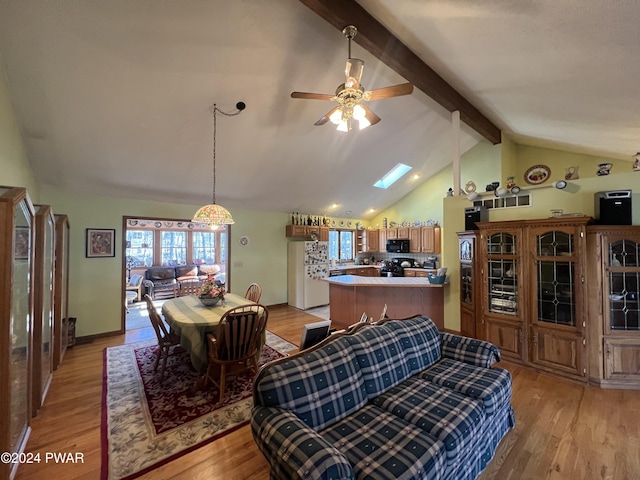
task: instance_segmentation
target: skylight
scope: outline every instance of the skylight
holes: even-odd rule
[[[400,163],[399,163],[394,167],[379,180],[373,185],[379,188],[386,189],[388,188],[411,169],[413,167]]]

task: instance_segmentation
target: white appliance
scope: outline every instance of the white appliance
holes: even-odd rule
[[[304,310],[314,307],[329,304],[329,283],[321,280],[329,275],[328,242],[301,241],[290,241],[288,245],[288,305]]]

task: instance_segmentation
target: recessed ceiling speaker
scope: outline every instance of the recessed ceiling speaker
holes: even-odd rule
[[[606,225],[632,225],[632,190],[615,190],[617,191],[598,192],[594,194],[594,216],[597,224]]]

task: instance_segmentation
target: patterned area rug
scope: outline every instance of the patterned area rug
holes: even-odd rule
[[[206,390],[195,392],[193,388],[199,375],[192,369],[187,351],[169,356],[163,383],[159,382],[159,374],[153,370],[158,348],[154,340],[104,349],[104,362],[102,421],[102,480],[133,479],[248,423],[252,404],[252,377],[250,373],[234,377],[227,385],[223,406],[216,408],[218,390],[210,385]],[[261,355],[260,364],[280,358],[296,346],[267,331],[267,340]]]

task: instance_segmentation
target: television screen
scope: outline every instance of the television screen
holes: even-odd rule
[[[319,343],[327,337],[329,336],[329,333],[331,322],[330,320],[326,320],[305,325],[303,329],[302,337],[300,343],[300,351],[311,347]]]

